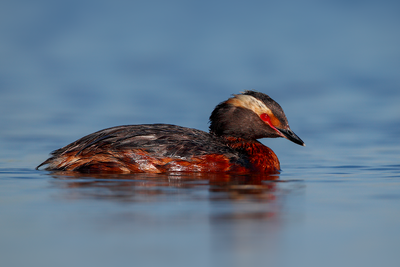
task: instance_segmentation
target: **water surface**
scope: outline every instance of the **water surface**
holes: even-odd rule
[[[0,11],[0,266],[108,266],[112,265],[171,266],[398,266],[400,242],[400,89],[400,67],[399,4],[392,1],[306,2],[224,1],[190,3],[186,1],[110,2],[83,1],[1,2]],[[283,107],[293,131],[305,141],[307,147],[301,147],[283,139],[261,140],[275,151],[281,161],[282,173],[270,176],[241,176],[217,174],[119,175],[75,175],[34,170],[50,152],[96,130],[123,124],[168,123],[207,130],[208,116],[218,103],[245,89],[255,89],[268,94]]]

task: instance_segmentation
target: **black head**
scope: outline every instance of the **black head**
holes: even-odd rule
[[[286,117],[280,105],[267,95],[256,91],[245,91],[244,93],[236,95],[226,101],[222,102],[215,108],[210,117],[210,132],[218,136],[230,136],[253,140],[263,138],[268,138],[283,137],[300,145],[305,145],[303,141],[295,134],[291,131]]]

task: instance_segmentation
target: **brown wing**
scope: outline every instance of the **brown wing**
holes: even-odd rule
[[[175,170],[179,170],[177,163],[184,166],[197,162],[199,166],[208,162],[213,155],[215,161],[226,165],[230,163],[241,165],[245,164],[238,154],[223,143],[219,138],[200,130],[165,124],[154,124],[150,125],[133,125],[113,127],[90,134],[52,153],[50,158],[41,164],[37,168],[47,164],[46,170],[111,171],[118,169],[125,172],[145,171],[152,172],[161,172],[159,170],[175,166]]]

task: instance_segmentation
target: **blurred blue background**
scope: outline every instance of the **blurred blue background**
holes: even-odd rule
[[[183,262],[165,255],[151,261],[155,265],[167,262],[186,267],[192,258],[191,266],[232,266],[231,258],[234,253],[237,265],[275,263],[283,265],[328,266],[384,263],[393,267],[400,259],[393,248],[399,247],[400,197],[399,173],[400,97],[400,5],[398,1],[174,1],[92,1],[40,1],[1,1],[0,6],[0,134],[1,203],[0,236],[1,260],[6,266],[21,265],[53,266],[61,258],[68,264],[90,263],[100,265],[109,263],[105,258],[98,261],[88,260],[82,250],[95,247],[101,254],[110,251],[109,261],[131,264],[132,258],[114,247],[101,248],[99,238],[107,244],[122,242],[124,251],[131,253],[129,247],[142,247],[130,231],[112,232],[101,239],[102,230],[85,231],[95,222],[107,224],[100,215],[104,211],[109,217],[128,207],[117,204],[66,202],[54,202],[54,196],[63,194],[55,189],[53,178],[33,170],[50,152],[94,131],[121,124],[170,123],[207,130],[209,116],[213,108],[232,94],[248,89],[264,92],[281,104],[292,128],[307,144],[306,149],[282,139],[261,140],[273,149],[281,160],[282,168],[281,180],[300,180],[308,190],[301,192],[300,208],[297,193],[288,193],[279,184],[276,196],[286,207],[275,246],[253,232],[247,236],[246,246],[233,248],[229,240],[241,240],[235,229],[223,233],[220,239],[209,232],[212,222],[198,224],[190,219],[181,231],[170,225],[164,226],[164,220],[197,207],[204,218],[210,216],[207,206],[214,203],[210,200],[187,204],[177,211],[165,204],[157,203],[150,212],[162,226],[159,237],[142,235],[141,240],[162,250],[170,247],[183,251]],[[61,226],[81,236],[82,245],[66,245],[57,250],[55,244],[69,238],[57,224],[64,221],[62,209],[77,222],[71,225],[65,223]],[[21,242],[28,245],[22,247],[6,245],[18,239],[20,231],[25,232]],[[256,221],[259,232],[276,233],[261,222]],[[135,255],[139,265],[146,265],[147,253]],[[79,254],[73,261],[62,253],[63,249]],[[185,244],[195,241],[197,254],[190,251]],[[51,255],[46,260],[38,256],[44,249]],[[366,242],[367,236],[377,229],[381,231]],[[274,257],[266,259],[264,253],[272,249]],[[132,221],[120,220],[117,225],[127,226]],[[191,239],[184,239],[195,230],[200,232]],[[20,254],[26,254],[26,260],[13,258]],[[145,226],[143,231],[148,234],[154,230]],[[199,187],[195,193],[203,194],[204,187]],[[371,246],[352,251],[367,243]],[[244,229],[250,225],[234,223]],[[219,252],[216,246],[229,247]],[[176,198],[171,202],[185,205]],[[34,216],[37,221],[33,225],[29,223]],[[134,215],[138,206],[132,205]],[[349,214],[346,206],[354,208]],[[60,216],[54,219],[49,212]],[[354,199],[354,192],[362,196]],[[204,241],[204,233],[211,235]],[[50,237],[60,235],[57,241]],[[348,191],[342,189],[339,180]]]

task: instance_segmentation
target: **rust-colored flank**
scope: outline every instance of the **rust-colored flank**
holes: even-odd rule
[[[37,167],[47,165],[45,169],[51,171],[70,171],[88,173],[136,173],[140,172],[153,173],[184,172],[263,173],[277,173],[280,169],[280,164],[278,158],[272,150],[261,143],[256,139],[283,137],[300,145],[304,145],[303,141],[295,134],[290,129],[285,115],[281,107],[267,95],[253,91],[246,91],[218,104],[210,116],[210,129],[209,133],[195,129],[166,124],[152,124],[119,126],[106,129],[88,135],[64,147],[52,152],[51,157]]]

